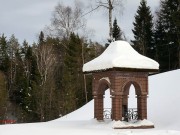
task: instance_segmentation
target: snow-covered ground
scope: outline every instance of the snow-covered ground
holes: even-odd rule
[[[81,108],[61,118],[47,122],[41,123],[20,124],[4,125],[0,125],[0,135],[72,135],[70,134],[77,135],[135,135],[180,135],[180,89],[179,82],[180,74],[180,70],[172,71],[156,75],[150,76],[149,79],[149,87],[148,110],[148,120],[152,121],[155,125],[155,129],[113,129],[112,127],[114,123],[113,121],[109,120],[102,122],[98,122],[93,119],[93,100],[91,101]],[[105,107],[109,107],[111,101],[108,95],[109,92],[107,90],[105,101]],[[133,107],[134,103],[136,99],[129,100],[131,106]],[[134,92],[133,87],[131,85],[130,95]]]

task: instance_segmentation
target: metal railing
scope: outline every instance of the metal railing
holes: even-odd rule
[[[104,108],[103,113],[103,115],[104,119],[111,119],[112,112],[111,108]]]
[[[138,113],[137,108],[128,108],[128,111],[125,112],[124,120],[127,121],[137,120],[138,118]]]
[[[126,111],[122,114],[124,114],[123,119],[124,121],[128,121],[137,120],[138,118],[138,113],[137,108],[128,108],[128,111]],[[112,117],[112,109],[110,108],[104,108],[103,113],[103,118],[106,119],[111,119]]]

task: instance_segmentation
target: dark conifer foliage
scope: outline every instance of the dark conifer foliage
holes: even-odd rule
[[[82,73],[83,60],[81,56],[82,56],[82,40],[78,37],[80,36],[73,34],[75,33],[71,33],[70,36],[69,40],[67,43],[66,53],[64,61],[65,67],[64,65],[63,72],[63,88],[66,94],[65,96],[68,103],[66,103],[65,107],[67,111],[68,112],[69,112],[76,109],[80,106],[82,106],[85,101],[84,91],[84,87],[83,83],[79,83],[79,82],[83,82],[83,71]]]
[[[113,23],[113,28],[112,32],[113,38],[115,41],[118,40],[122,40],[122,32],[120,28],[117,23],[117,20],[116,17]]]
[[[46,121],[54,119],[64,115],[82,106],[88,101],[92,99],[91,88],[92,77],[90,76],[84,77],[82,70],[83,63],[84,63],[96,57],[104,51],[104,47],[97,43],[88,42],[82,38],[80,38],[77,34],[71,33],[70,37],[61,39],[49,37],[44,38],[44,33],[40,31],[39,39],[37,44],[29,45],[25,39],[22,45],[20,45],[17,38],[13,34],[8,41],[3,34],[0,38],[0,70],[6,75],[7,81],[8,101],[9,101],[14,105],[13,109],[7,107],[9,111],[5,116],[10,112],[13,112],[14,117],[16,117],[18,122],[25,122]],[[7,98],[3,98],[3,100],[6,100]],[[3,101],[5,104],[7,101]]]
[[[178,16],[180,12],[179,6],[180,6],[179,0],[162,0],[160,4],[160,9],[157,13],[157,18],[155,30],[155,43],[157,47],[157,59],[160,64],[160,71],[162,72],[174,69],[179,68],[180,64],[180,54],[179,50],[180,46],[180,38],[179,34],[180,26],[179,24],[180,20]]]
[[[122,33],[121,29],[120,28],[117,23],[117,20],[116,17],[113,23],[112,34],[112,39],[108,39],[108,43],[105,44],[106,49],[107,48],[111,42],[119,40],[123,40]]]
[[[141,0],[140,5],[138,8],[137,13],[135,16],[135,21],[133,22],[134,28],[132,31],[133,31],[134,36],[134,40],[132,40],[133,46],[138,52],[142,54],[151,58],[155,58],[155,49],[153,35],[153,21],[152,23],[153,17],[151,13],[150,8],[147,4],[146,0]]]
[[[44,39],[44,34],[41,30],[39,37],[39,44],[43,44],[45,42]]]
[[[2,36],[0,38],[0,70],[6,73],[6,75],[10,65],[9,64],[9,59],[7,49],[8,49],[7,40],[5,36],[4,35],[3,33]]]

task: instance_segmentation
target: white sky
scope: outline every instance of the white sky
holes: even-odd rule
[[[8,38],[13,34],[18,38],[20,43],[22,43],[25,38],[29,43],[33,43],[33,41],[37,42],[37,38],[40,31],[44,29],[45,26],[50,24],[51,15],[54,8],[60,0],[0,0],[0,34],[4,33]],[[101,10],[100,10],[86,16],[87,22],[87,27],[94,30],[94,35],[95,36],[91,37],[94,41],[99,41],[97,42],[103,43],[107,42],[108,34],[108,17],[106,13]],[[132,29],[133,27],[134,16],[137,10],[138,5],[139,7],[140,0],[124,0],[124,11],[122,15],[115,14],[118,22],[119,27],[120,26],[128,40],[132,39],[133,37]],[[148,5],[151,7],[152,12],[154,12],[156,8],[157,9],[159,4],[159,0],[147,0]],[[74,0],[61,0],[65,4],[72,5]]]

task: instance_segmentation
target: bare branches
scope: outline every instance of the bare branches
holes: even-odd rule
[[[117,10],[121,12],[123,10],[121,10],[123,6],[121,5],[123,5],[122,1],[124,0],[94,0],[96,4],[91,10],[83,15],[84,16],[100,8],[100,7],[104,8],[108,10],[109,20],[109,37],[111,41],[112,37],[112,13],[114,9],[115,11],[117,7]]]
[[[82,15],[82,17],[85,16],[90,13],[98,9],[100,6],[98,6],[94,8],[86,13]]]
[[[41,78],[40,83],[39,91],[39,95],[40,99],[38,103],[39,112],[41,117],[41,121],[44,121],[45,111],[44,109],[46,105],[47,100],[44,99],[47,97],[47,92],[51,91],[50,92],[50,98],[52,95],[52,91],[54,88],[53,89],[54,80],[53,82],[54,75],[54,71],[56,64],[56,57],[54,53],[54,51],[53,44],[49,44],[45,43],[43,44],[41,44],[35,48],[34,52],[36,57],[37,65],[38,70]],[[52,98],[51,98],[48,100],[50,105],[51,107],[51,102]]]
[[[81,18],[83,17],[83,13],[82,8],[80,3],[76,2],[75,1],[74,7],[66,6],[61,3],[58,4],[55,8],[51,22],[51,26],[56,34],[59,36],[62,36],[69,37],[69,36],[71,32],[75,32],[84,27],[86,23],[85,24],[85,19]]]
[[[48,74],[55,63],[56,59],[55,55],[53,53],[53,45],[42,45],[38,46],[35,50],[35,55],[37,60],[37,64],[38,70],[40,74],[42,82],[41,81],[41,85],[42,85],[46,82]]]

